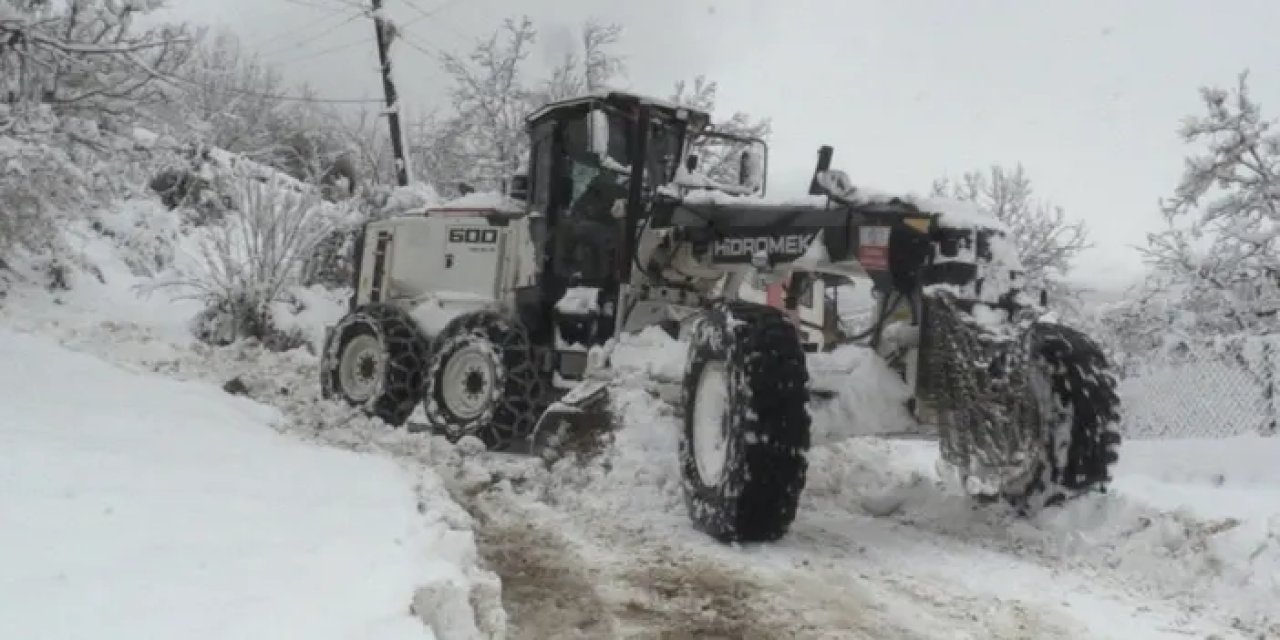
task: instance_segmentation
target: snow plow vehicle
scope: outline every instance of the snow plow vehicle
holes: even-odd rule
[[[620,335],[658,326],[687,344],[688,360],[681,380],[679,453],[685,500],[694,526],[721,541],[770,541],[785,536],[796,515],[808,468],[813,384],[807,362],[813,352],[856,342],[881,353],[912,390],[912,411],[937,431],[942,459],[957,469],[969,493],[1033,509],[1106,485],[1118,450],[1118,401],[1104,354],[1086,335],[1050,320],[1043,303],[1024,290],[1016,254],[999,222],[959,203],[895,197],[866,191],[830,167],[833,150],[823,146],[807,193],[785,198],[766,196],[767,146],[761,141],[717,132],[704,112],[632,94],[609,92],[548,104],[528,117],[529,171],[504,198],[468,197],[422,214],[369,222],[357,244],[354,291],[349,313],[328,331],[320,369],[323,394],[359,406],[392,425],[404,425],[419,408],[433,428],[455,440],[474,435],[492,450],[534,450],[607,413],[610,351]],[[815,289],[844,282],[869,282],[878,300],[871,326],[852,331],[828,322],[807,339],[800,305]],[[723,153],[714,172],[700,171],[699,152],[714,145],[731,148],[737,176],[725,178]],[[781,292],[750,302],[747,290]]]

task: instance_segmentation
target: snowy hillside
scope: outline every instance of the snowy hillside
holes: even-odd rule
[[[0,528],[0,557],[5,570],[0,578],[0,638],[23,638],[423,638],[423,625],[408,607],[419,589],[442,597],[456,619],[441,630],[454,637],[471,622],[470,536],[451,530],[447,519],[456,518],[446,497],[392,460],[301,443],[272,430],[281,417],[276,409],[226,394],[212,384],[175,382],[155,373],[137,372],[68,349],[45,337],[1,328],[0,359],[17,365],[0,374],[0,468],[3,472],[4,526]]]
[[[1,423],[7,510],[2,562],[23,569],[0,580],[5,601],[23,603],[0,616],[4,637],[75,637],[79,628],[119,637],[432,637],[446,638],[651,637],[951,638],[1259,638],[1277,634],[1280,563],[1280,440],[1255,437],[1127,442],[1112,491],[1030,521],[974,505],[938,476],[933,442],[852,437],[906,425],[903,390],[883,364],[854,348],[833,358],[852,370],[836,403],[817,408],[810,478],[792,534],[774,545],[722,546],[691,529],[680,497],[673,407],[660,399],[653,379],[676,376],[683,366],[683,348],[656,330],[627,341],[618,353],[614,408],[624,420],[612,444],[596,459],[565,459],[550,468],[534,458],[483,453],[467,444],[386,427],[317,398],[316,358],[306,346],[274,353],[250,342],[215,349],[192,340],[187,324],[200,306],[137,293],[152,276],[134,275],[117,238],[76,231],[72,236],[104,278],[78,274],[69,292],[14,286],[0,314],[5,358],[24,363],[6,375]],[[343,294],[314,288],[280,320],[314,338],[341,313]],[[253,401],[219,390],[232,379],[241,384]],[[62,602],[95,603],[51,616],[50,607]],[[134,207],[110,215],[137,216]]]

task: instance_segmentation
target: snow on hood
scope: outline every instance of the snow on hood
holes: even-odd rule
[[[923,197],[910,194],[904,195],[869,188],[859,187],[847,197],[856,204],[889,204],[895,199],[915,206],[925,213],[939,215],[941,224],[953,228],[973,228],[978,227],[1008,232],[1008,227],[1002,221],[969,202],[947,198]],[[699,190],[681,195],[672,187],[662,187],[659,191],[665,195],[678,198],[684,203],[697,206],[765,206],[823,208],[839,205],[825,195],[807,195],[773,196],[737,195],[711,189]]]
[[[506,212],[521,212],[525,209],[522,203],[497,192],[476,192],[444,202],[432,209],[461,209],[494,210]]]

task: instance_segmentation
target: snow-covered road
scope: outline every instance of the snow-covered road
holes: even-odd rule
[[[241,545],[264,545],[293,521],[309,530],[312,554],[280,544],[270,548],[273,567],[305,567],[304,573],[271,570],[289,591],[253,601],[262,590],[235,565],[221,570],[228,581],[204,584],[252,616],[288,616],[304,605],[333,626],[363,637],[394,638],[412,622],[405,599],[447,558],[457,580],[412,599],[440,639],[497,637],[504,620],[510,638],[1277,638],[1280,629],[1280,439],[1126,442],[1114,491],[1026,521],[973,505],[938,478],[932,442],[851,437],[857,432],[901,422],[899,393],[872,361],[847,360],[861,375],[851,376],[840,403],[818,413],[810,474],[797,521],[787,538],[770,545],[722,546],[691,529],[679,494],[674,413],[649,390],[652,375],[678,372],[681,348],[648,333],[619,352],[620,380],[613,401],[624,422],[612,446],[593,459],[562,461],[550,469],[538,459],[489,453],[370,422],[343,407],[317,401],[316,358],[302,351],[274,355],[247,344],[215,350],[192,344],[174,320],[190,314],[89,289],[52,306],[22,299],[0,322],[55,338],[64,345],[133,368],[216,385],[239,377],[253,398],[276,407],[284,418],[268,425],[252,406],[203,386],[212,409],[170,406],[131,438],[180,446],[193,458],[201,443],[174,437],[215,417],[218,429],[262,433],[262,443],[243,442],[243,456],[217,457],[270,475],[183,484],[146,482],[183,457],[156,454],[158,471],[134,478],[139,496],[158,495],[152,506],[207,502],[213,489],[262,522],[235,532],[240,537],[202,536],[182,545],[148,539],[160,557],[213,559]],[[6,491],[34,514],[59,503],[49,487],[31,485],[51,464],[88,482],[90,464],[55,442],[36,441],[23,466],[4,466]],[[13,370],[17,404],[35,412],[55,392],[63,417],[137,406],[101,399],[82,403],[62,389],[93,367],[78,364],[43,377]],[[330,455],[292,452],[271,429],[338,448],[381,454],[383,462],[366,456],[307,474],[305,460],[275,468],[270,459]],[[111,605],[138,600],[137,581],[101,570],[69,595]],[[102,517],[49,511],[43,534],[73,522],[50,539],[73,541],[110,533]],[[266,496],[297,497],[306,517],[269,509],[245,485],[278,481]],[[57,554],[38,556],[41,543],[30,534],[7,538],[1,552],[56,563]],[[416,497],[448,495],[456,504],[435,504],[416,522],[402,506]],[[329,607],[323,603],[377,576],[377,593]],[[364,514],[381,503],[389,515],[364,527],[349,526]],[[224,618],[198,598],[181,616]],[[49,417],[67,441],[87,424]],[[338,558],[310,567],[319,546],[338,550]],[[501,611],[486,568],[501,578]],[[0,621],[35,624],[36,616],[25,612]],[[82,605],[69,620],[91,620],[94,610]],[[135,548],[105,565],[146,556]],[[241,425],[229,423],[228,406],[244,413]],[[396,485],[394,460],[412,483]],[[351,578],[352,567],[385,569]],[[186,516],[157,512],[161,525]],[[446,543],[453,556],[423,545]],[[393,534],[408,543],[387,545]]]
[[[937,479],[933,442],[848,438],[847,425],[822,425],[800,514],[789,536],[774,544],[727,547],[716,543],[691,529],[680,497],[676,467],[675,415],[643,387],[665,349],[643,346],[650,357],[619,360],[646,364],[616,394],[613,403],[627,422],[607,456],[584,464],[565,462],[549,471],[520,459],[483,455],[470,464],[471,477],[495,474],[507,481],[465,502],[481,523],[481,545],[507,583],[523,586],[503,596],[517,637],[931,638],[1106,638],[1267,637],[1275,633],[1276,570],[1280,552],[1267,518],[1236,504],[1252,529],[1233,541],[1210,541],[1195,527],[1210,524],[1212,515],[1183,502],[1182,513],[1162,511],[1138,500],[1127,488],[1145,482],[1164,482],[1140,462],[1127,466],[1117,493],[1084,501],[1030,522],[990,508],[977,508]],[[875,402],[864,390],[846,390],[865,404],[824,415],[892,415],[892,393]],[[1198,443],[1135,443],[1139,462],[1202,446]],[[1261,473],[1238,488],[1263,501],[1280,489],[1280,475]],[[1257,439],[1233,443],[1236,448],[1269,448],[1271,460],[1280,455],[1280,443]],[[557,589],[544,589],[547,576],[560,576]],[[1164,531],[1157,540],[1146,528]],[[1266,513],[1280,512],[1279,500]]]

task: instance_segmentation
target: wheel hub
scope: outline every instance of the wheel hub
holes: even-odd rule
[[[475,419],[483,414],[493,402],[496,376],[495,365],[490,353],[478,345],[468,345],[461,348],[450,357],[441,375],[441,398],[448,411],[460,419],[467,420]]]
[[[718,484],[726,464],[728,443],[726,434],[729,404],[728,391],[728,379],[724,363],[709,362],[702,369],[696,389],[694,401],[692,445],[698,473],[704,484],[710,486]]]
[[[385,354],[380,341],[373,335],[364,334],[356,337],[347,343],[339,363],[338,376],[341,392],[351,400],[357,402],[365,402],[376,394],[381,383],[385,366]]]

